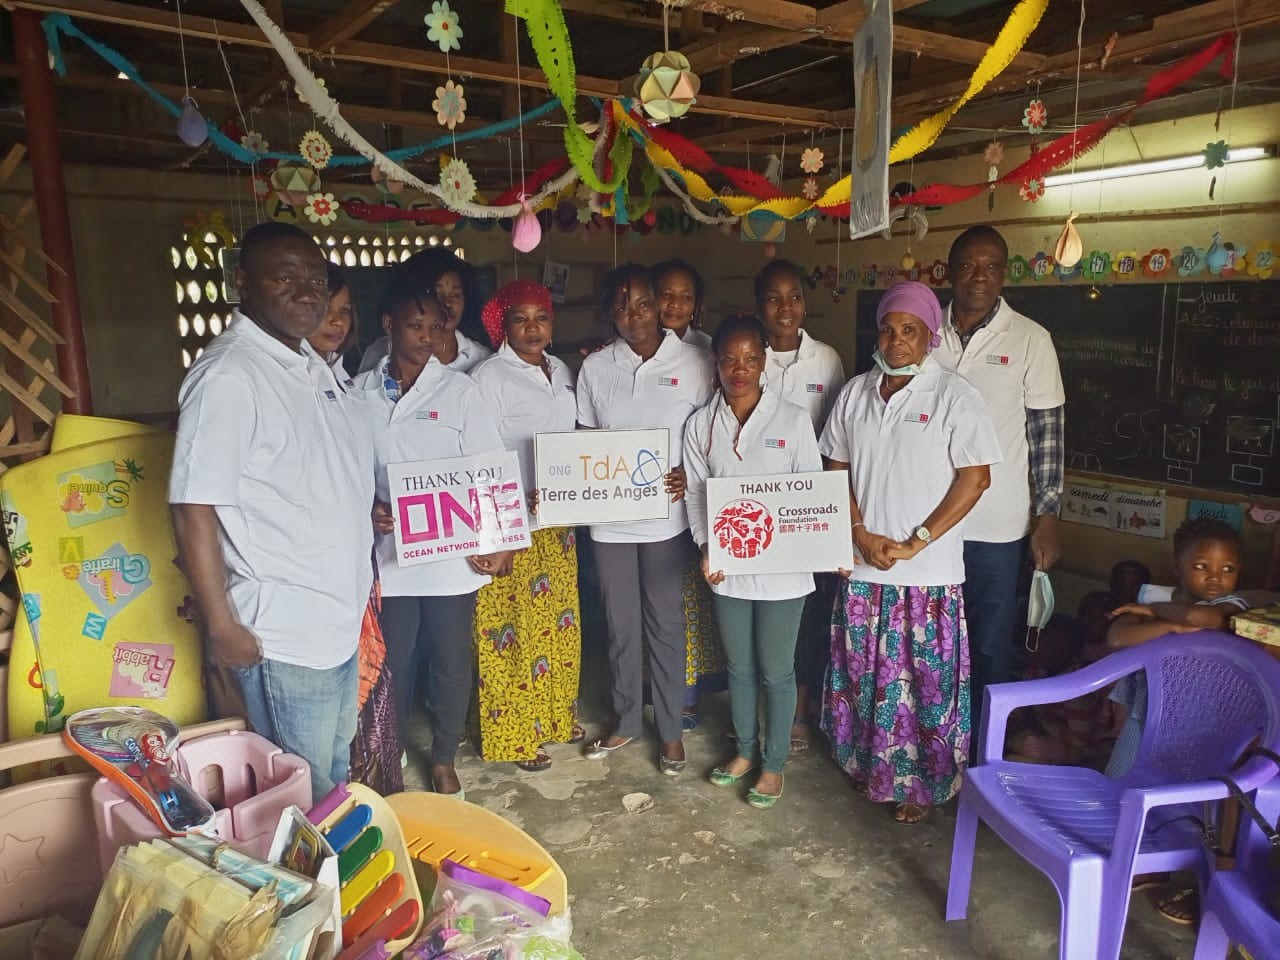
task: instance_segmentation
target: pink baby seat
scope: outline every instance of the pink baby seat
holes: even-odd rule
[[[286,753],[260,735],[238,729],[185,742],[176,751],[177,766],[196,791],[216,808],[213,825],[219,837],[236,847],[259,858],[266,855],[280,815],[285,806],[296,805],[305,810],[311,805],[310,771],[305,759]],[[162,831],[124,791],[104,778],[95,783],[92,792],[94,821],[97,828],[99,857],[103,873],[109,868],[120,846],[164,835]]]

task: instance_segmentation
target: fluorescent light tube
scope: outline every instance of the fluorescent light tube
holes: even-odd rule
[[[1200,168],[1206,163],[1204,153],[1199,153],[1159,160],[1101,168],[1047,176],[1045,180],[1045,188],[1162,173]],[[1245,147],[1229,150],[1226,163],[1235,163],[1267,158],[1273,155],[1273,147]]]

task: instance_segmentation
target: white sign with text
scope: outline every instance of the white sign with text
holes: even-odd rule
[[[535,438],[535,475],[539,494],[537,512],[540,527],[586,525],[668,518],[671,499],[665,491],[664,477],[669,469],[669,433],[665,428],[649,430],[582,430],[570,432],[538,434]]]

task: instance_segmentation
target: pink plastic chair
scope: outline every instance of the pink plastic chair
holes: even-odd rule
[[[982,820],[1013,849],[1048,876],[1059,893],[1062,909],[1059,952],[1062,960],[1108,960],[1119,956],[1134,875],[1194,869],[1203,879],[1207,869],[1198,825],[1204,802],[1225,799],[1228,788],[1210,777],[1230,774],[1245,792],[1252,792],[1276,775],[1271,761],[1255,757],[1233,772],[1230,766],[1253,743],[1280,749],[1280,663],[1241,638],[1214,631],[1168,636],[1116,654],[1067,676],[988,687],[979,740],[980,764],[969,771],[960,793],[946,912],[948,921],[966,916],[978,824]],[[1146,671],[1148,706],[1143,739],[1130,772],[1116,781],[1090,769],[1009,762],[1002,759],[1008,716],[1017,707],[1066,701],[1104,688],[1139,670]]]

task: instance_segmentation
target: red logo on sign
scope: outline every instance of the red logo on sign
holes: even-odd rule
[[[774,520],[766,507],[757,501],[746,499],[739,499],[731,502],[724,506],[715,517],[713,531],[721,548],[734,558],[741,559],[756,557],[770,546],[774,532]]]

